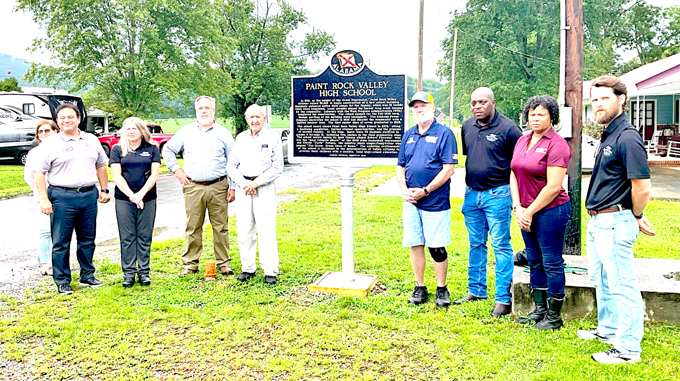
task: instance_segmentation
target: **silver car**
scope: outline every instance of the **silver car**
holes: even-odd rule
[[[290,132],[290,128],[272,128],[272,130],[277,131],[280,135],[282,143],[282,149],[283,153],[284,163],[288,163],[288,143]]]

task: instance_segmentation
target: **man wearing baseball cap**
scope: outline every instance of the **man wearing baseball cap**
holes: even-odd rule
[[[403,136],[398,156],[396,175],[403,196],[403,245],[410,248],[410,257],[416,284],[409,302],[416,305],[427,302],[428,292],[424,282],[424,271],[426,260],[424,249],[426,245],[433,260],[437,285],[435,302],[438,307],[448,307],[450,303],[450,296],[446,286],[446,281],[448,262],[445,246],[451,243],[450,230],[451,223],[450,190],[450,180],[457,162],[457,146],[455,137],[451,130],[434,119],[435,105],[431,94],[421,91],[414,94],[409,104],[412,109],[416,125],[405,132]]]

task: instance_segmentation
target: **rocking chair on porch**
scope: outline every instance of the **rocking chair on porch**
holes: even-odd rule
[[[659,145],[659,139],[663,132],[663,130],[658,130],[653,133],[652,139],[648,141],[645,141],[645,148],[649,154],[653,152],[657,155],[662,156],[666,155],[668,151],[668,145]]]

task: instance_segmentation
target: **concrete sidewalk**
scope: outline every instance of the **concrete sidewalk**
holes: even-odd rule
[[[651,198],[655,200],[665,200],[680,201],[680,167],[668,167],[650,166],[651,173],[652,187]],[[376,196],[394,196],[401,197],[401,193],[395,177],[392,177],[383,184],[373,189],[369,194]],[[463,198],[465,193],[465,169],[461,168],[456,168],[451,183],[451,197]],[[582,179],[582,184],[581,199],[585,200],[590,180],[591,175],[584,175]]]

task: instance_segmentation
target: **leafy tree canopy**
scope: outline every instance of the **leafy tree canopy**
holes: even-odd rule
[[[0,81],[0,91],[7,92],[14,91],[18,92],[22,92],[21,88],[18,83],[17,79],[13,77],[8,77],[10,78],[5,78],[4,80]]]
[[[33,49],[48,51],[57,64],[53,66],[34,64],[27,74],[28,80],[41,79],[54,83],[67,79],[73,80],[74,85],[71,91],[86,90],[86,102],[123,118],[132,115],[149,118],[155,112],[163,109],[161,101],[165,97],[177,94],[182,85],[178,73],[188,65],[194,51],[200,49],[205,29],[201,20],[208,17],[210,0],[95,0],[74,2],[70,0],[18,0],[18,8],[32,12],[35,21],[45,28],[47,36],[34,42]]]
[[[305,65],[308,58],[317,59],[320,54],[329,54],[335,45],[333,36],[316,29],[308,33],[299,42],[291,38],[291,33],[305,23],[306,18],[302,11],[296,10],[284,1],[262,0],[214,0],[212,20],[217,30],[211,37],[211,44],[197,60],[196,69],[202,73],[201,82],[197,87],[204,93],[215,94],[223,101],[218,111],[222,116],[233,118],[237,134],[247,128],[244,118],[245,108],[254,103],[273,105],[273,112],[287,114],[290,106],[290,76],[308,74]]]
[[[455,12],[448,28],[450,37],[441,43],[447,55],[439,64],[438,76],[448,78],[450,74],[454,28],[459,28],[457,51],[454,116],[464,119],[471,115],[469,104],[471,91],[480,86],[487,86],[494,89],[498,110],[513,119],[517,118],[526,99],[533,95],[542,94],[557,95],[559,80],[559,0],[468,0],[465,10]],[[583,0],[584,35],[584,80],[608,73],[619,74],[622,68],[631,69],[635,67],[619,65],[620,57],[616,50],[634,49],[637,53],[636,62],[644,64],[680,51],[680,6],[668,7],[662,12],[660,8],[651,6],[641,0],[632,4],[627,0]]]
[[[168,101],[182,97],[188,106],[198,94],[215,95],[219,100],[218,112],[223,116],[234,117],[238,131],[245,129],[244,110],[252,103],[271,104],[277,112],[287,111],[290,101],[290,75],[305,74],[305,60],[329,52],[334,46],[333,38],[324,31],[314,30],[296,42],[290,34],[306,21],[304,14],[288,5],[285,1],[255,0],[95,0],[84,1],[59,0],[18,0],[18,9],[32,11],[34,19],[46,29],[47,36],[34,42],[33,49],[48,51],[57,65],[34,64],[26,75],[28,79],[56,83],[68,79],[73,80],[71,91],[84,91],[87,104],[112,113],[119,119],[133,115],[147,118],[172,113]]]

